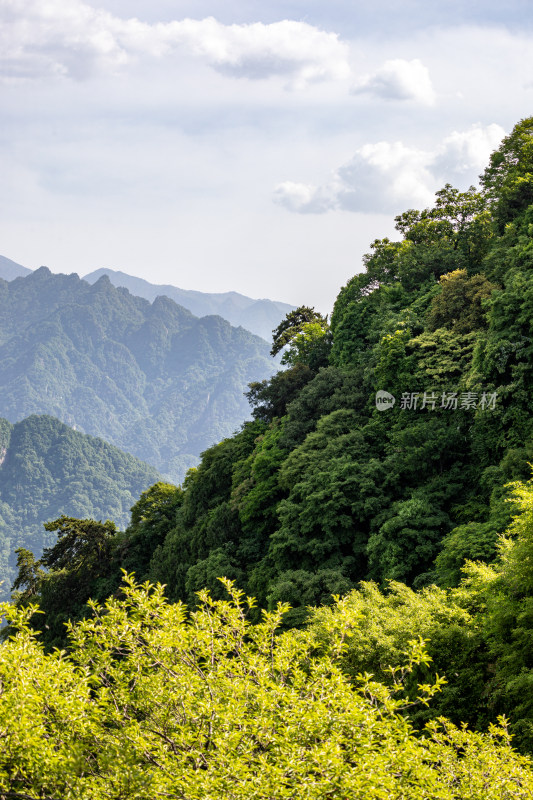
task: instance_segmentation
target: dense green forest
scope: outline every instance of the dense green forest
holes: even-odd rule
[[[242,328],[234,328],[220,317],[210,316],[199,319],[167,297],[157,297],[153,303],[113,286],[105,275],[92,286],[75,275],[54,275],[44,267],[9,282],[0,280],[0,415],[13,422],[35,413],[53,415],[74,428],[103,439],[149,463],[173,481],[180,481],[189,467],[197,463],[200,451],[234,432],[249,411],[243,392],[249,382],[271,375],[274,370],[267,343]]]
[[[99,439],[75,431],[53,417],[34,415],[14,425],[0,418],[0,583],[0,599],[9,599],[11,586],[16,576],[16,548],[25,547],[39,557],[44,547],[53,545],[56,540],[55,534],[45,530],[42,524],[63,514],[114,521],[118,527],[124,527],[129,520],[131,506],[140,493],[160,477],[155,469]]]
[[[294,797],[301,783],[310,798],[347,796],[413,798],[532,797],[531,765],[496,743],[506,733],[493,727],[504,714],[516,749],[533,754],[533,481],[531,477],[533,446],[533,117],[520,122],[492,156],[479,188],[461,192],[446,184],[431,209],[407,211],[396,218],[398,240],[373,241],[362,271],[340,291],[330,322],[306,306],[290,313],[274,332],[272,353],[281,352],[286,369],[248,389],[254,419],[207,451],[179,488],[160,482],[143,492],[123,533],[92,522],[63,517],[47,526],[59,535],[39,561],[21,550],[11,630],[21,629],[9,645],[21,660],[36,627],[43,631],[41,645],[32,641],[30,663],[46,664],[52,677],[81,668],[88,684],[79,701],[90,705],[100,692],[89,749],[83,724],[57,757],[54,735],[37,746],[50,749],[51,777],[60,786],[73,752],[80,753],[78,790],[128,774],[133,798],[144,781],[178,797]],[[35,685],[35,702],[43,732],[55,724]],[[152,590],[122,583],[124,572],[164,586]],[[257,601],[250,605],[224,581],[223,576]],[[188,686],[176,703],[168,699],[177,686]],[[79,712],[56,701],[67,719]],[[375,775],[362,790],[356,775]],[[113,755],[120,753],[121,770],[113,772]],[[69,653],[45,655],[56,644]],[[80,620],[66,634],[65,619]],[[464,722],[478,733],[453,727]]]
[[[483,176],[481,191],[458,192],[449,185],[437,193],[435,207],[421,211],[410,210],[397,217],[399,241],[375,240],[362,272],[341,289],[329,324],[309,308],[291,313],[275,332],[273,353],[282,348],[287,369],[260,383],[252,383],[248,394],[255,418],[232,437],[207,450],[175,495],[179,507],[175,519],[150,557],[147,571],[129,563],[139,576],[165,582],[169,599],[194,602],[195,592],[206,586],[217,593],[217,576],[224,574],[269,608],[278,601],[289,602],[295,609],[327,601],[332,593],[345,593],[361,580],[400,581],[417,588],[432,584],[456,586],[466,559],[495,560],[497,537],[508,527],[513,511],[508,483],[530,478],[533,449],[532,381],[533,271],[533,210],[529,169],[533,169],[532,120],[525,120],[501,145]],[[377,392],[388,392],[397,399],[384,410],[376,406]],[[139,537],[144,530],[132,524],[128,536]]]

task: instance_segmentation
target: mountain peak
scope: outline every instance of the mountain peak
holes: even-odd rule
[[[102,274],[98,279],[93,285],[93,287],[101,289],[110,287],[112,284],[107,274]]]
[[[41,279],[49,276],[52,274],[49,268],[43,265],[38,268],[31,273],[31,278],[35,277],[37,279]]]

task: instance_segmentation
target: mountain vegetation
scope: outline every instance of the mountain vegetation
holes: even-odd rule
[[[167,296],[199,317],[218,315],[229,321],[234,326],[240,326],[268,341],[270,340],[272,331],[286,314],[295,308],[287,303],[265,299],[253,299],[233,291],[222,293],[210,293],[191,290],[185,290],[169,284],[152,284],[144,279],[132,276],[120,271],[102,268],[83,276],[85,280],[92,284],[105,275],[115,287],[125,287],[134,295],[142,297],[152,302],[159,296]]]
[[[77,432],[53,417],[33,415],[12,426],[6,419],[0,419],[0,599],[7,599],[16,576],[17,548],[26,548],[38,558],[44,549],[56,543],[56,533],[45,530],[44,524],[64,514],[101,520],[113,520],[119,528],[126,526],[130,518],[130,510],[137,497],[160,477],[155,469],[99,439]]]
[[[159,481],[140,495],[125,531],[65,516],[48,523],[58,536],[37,561],[29,551],[19,551],[18,575],[0,676],[11,698],[17,697],[19,675],[49,674],[45,683],[31,678],[28,705],[6,700],[8,717],[14,707],[39,724],[14,727],[10,738],[25,756],[15,773],[16,748],[6,750],[4,782],[11,792],[61,790],[81,797],[106,784],[119,796],[143,797],[158,791],[178,797],[337,798],[525,798],[533,796],[533,649],[533,393],[533,117],[520,122],[492,156],[478,190],[440,189],[433,208],[407,211],[396,218],[398,240],[375,240],[364,267],[340,292],[330,322],[304,306],[289,313],[274,332],[272,350],[281,352],[287,369],[248,387],[253,419],[208,450],[179,487]],[[43,701],[42,686],[72,685],[74,674],[83,676],[77,701]],[[44,752],[50,782],[38,785],[32,752]],[[72,734],[61,740],[62,719]]]
[[[200,452],[218,440],[233,433],[249,410],[243,394],[249,382],[271,376],[273,369],[266,342],[241,328],[235,328],[217,315],[198,319],[168,298],[159,296],[153,303],[132,295],[125,289],[115,288],[105,275],[92,286],[75,275],[54,275],[44,266],[25,277],[8,282],[0,280],[0,414],[12,422],[33,414],[51,414],[76,429],[102,438],[149,463],[172,480],[180,481],[188,468],[197,463]]]
[[[199,606],[189,618],[182,604],[166,604],[160,588],[140,587],[127,580],[121,598],[112,598],[105,606],[93,605],[93,617],[70,627],[68,649],[47,655],[28,623],[33,608],[6,608],[14,634],[0,649],[0,730],[4,739],[0,751],[0,796],[7,800],[49,798],[69,800],[172,798],[243,800],[280,800],[284,798],[372,800],[486,800],[527,800],[533,793],[532,763],[512,750],[504,719],[485,734],[474,733],[442,719],[415,731],[404,714],[410,702],[402,690],[405,678],[428,659],[420,642],[412,641],[398,669],[392,671],[393,687],[364,675],[352,682],[342,669],[345,633],[358,618],[339,603],[322,623],[322,636],[314,629],[280,632],[285,606],[281,606],[253,626],[247,618],[250,603],[226,581],[231,600],[215,601],[204,591]],[[418,704],[425,705],[438,690],[441,680],[418,687]]]

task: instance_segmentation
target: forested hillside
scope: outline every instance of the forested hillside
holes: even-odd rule
[[[101,520],[112,520],[121,527],[127,524],[135,498],[159,477],[155,469],[99,439],[76,432],[53,417],[34,415],[14,425],[0,418],[0,583],[0,599],[8,599],[16,573],[16,548],[25,547],[40,558],[43,548],[55,544],[56,536],[44,529],[43,524],[64,514]]]
[[[481,191],[458,192],[449,185],[437,193],[435,207],[420,212],[411,210],[397,217],[398,241],[374,241],[363,272],[355,276],[339,293],[329,328],[309,309],[288,316],[276,333],[274,349],[283,344],[288,368],[267,382],[252,384],[249,394],[255,418],[238,433],[205,452],[200,466],[187,476],[175,525],[153,554],[147,575],[166,584],[169,597],[193,602],[197,590],[206,586],[217,592],[216,576],[225,574],[269,607],[280,599],[298,607],[321,602],[370,578],[383,585],[394,579],[419,588],[429,584],[456,585],[465,559],[495,559],[497,537],[511,521],[508,482],[530,478],[533,451],[532,378],[533,350],[533,193],[529,170],[533,170],[532,120],[525,120],[501,145],[483,176]],[[396,404],[377,408],[377,392],[393,394]]]
[[[310,606],[326,604],[309,619],[319,642],[328,643],[335,613],[343,624],[342,671],[353,681],[365,670],[394,686],[388,666],[399,664],[410,640],[426,637],[433,665],[448,681],[428,710],[416,710],[411,719],[418,726],[441,713],[486,731],[501,712],[509,716],[517,747],[533,752],[531,625],[533,596],[533,482],[530,475],[533,452],[533,120],[521,121],[492,156],[478,190],[461,192],[446,184],[431,209],[407,211],[396,218],[398,238],[373,241],[362,271],[341,290],[329,323],[308,307],[290,313],[274,333],[273,353],[281,349],[287,369],[264,381],[252,383],[248,393],[254,416],[239,432],[204,452],[199,468],[190,471],[181,488],[159,483],[140,497],[124,534],[97,533],[107,557],[96,557],[90,546],[74,547],[84,536],[80,521],[57,523],[58,541],[31,572],[20,571],[18,605],[37,597],[46,613],[48,645],[64,642],[65,597],[69,597],[72,618],[87,613],[87,598],[103,599],[118,590],[124,568],[141,580],[161,581],[168,600],[198,604],[198,592],[207,586],[216,600],[226,595],[219,578],[224,575],[271,612],[280,602],[293,607],[284,616],[285,627],[308,625]],[[432,673],[428,661],[419,662],[407,690],[413,698]],[[64,590],[84,562],[88,578],[76,597]],[[331,608],[332,595],[348,595]],[[76,558],[69,565],[69,546]]]
[[[187,468],[196,463],[201,451],[221,438],[232,434],[249,410],[243,394],[248,382],[273,374],[266,343],[243,329],[236,329],[220,317],[212,316],[199,319],[166,297],[157,297],[153,303],[131,295],[126,289],[115,288],[105,276],[92,286],[73,275],[54,275],[44,266],[27,276],[10,282],[0,281],[0,413],[12,422],[34,413],[47,413],[82,431],[102,438],[150,463],[173,480],[181,480]]]

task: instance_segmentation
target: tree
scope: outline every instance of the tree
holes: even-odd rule
[[[83,520],[63,515],[57,519],[44,524],[45,530],[52,532],[57,532],[58,540],[53,547],[45,548],[40,562],[46,568],[59,571],[64,569],[73,572],[97,570],[109,559],[111,539],[116,533],[116,525],[109,520],[104,523],[93,520]]]
[[[17,560],[17,568],[18,572],[12,587],[12,592],[16,592],[15,601],[22,599],[26,602],[37,595],[40,584],[45,574],[41,567],[39,562],[31,551],[24,548],[16,548]]]
[[[275,356],[286,347],[281,363],[294,365],[300,363],[308,366],[315,371],[321,366],[327,366],[330,344],[329,329],[327,318],[323,316],[313,308],[302,306],[288,313],[285,318],[273,332],[273,343],[270,355]]]
[[[415,700],[404,694],[404,681],[418,666],[431,664],[421,640],[407,641],[399,666],[390,671],[389,687],[366,674],[351,680],[341,671],[346,637],[358,627],[360,615],[338,601],[331,616],[322,618],[320,635],[314,630],[279,632],[287,606],[281,605],[252,626],[246,615],[254,603],[224,580],[230,599],[214,601],[205,591],[200,594],[201,606],[189,616],[182,604],[166,604],[162,587],[138,586],[130,578],[125,581],[121,599],[114,598],[102,606],[93,603],[93,617],[70,627],[70,650],[46,654],[27,622],[34,609],[4,608],[16,633],[0,649],[0,732],[0,796],[9,800],[52,798],[87,800],[106,797],[130,800],[152,797],[278,800],[299,797],[309,800],[406,798],[418,800],[484,800],[497,788],[499,800],[527,800],[533,793],[531,762],[512,751],[505,725],[492,726],[487,735],[473,733],[442,719],[414,732],[408,715],[413,704],[429,704],[444,682],[437,677],[418,685]]]
[[[484,210],[486,203],[485,197],[472,186],[465,192],[461,192],[448,183],[442,189],[436,192],[434,206],[421,212],[411,209],[395,217],[396,227],[408,240],[418,243],[438,242],[443,239],[452,239],[455,249],[460,248],[461,236],[465,234],[472,221]]]
[[[466,270],[462,269],[443,275],[439,280],[441,291],[433,299],[427,317],[428,326],[431,331],[444,326],[457,333],[469,333],[473,330],[487,326],[485,303],[497,287],[483,275],[479,274],[468,277]]]
[[[150,561],[157,547],[163,543],[168,532],[175,524],[177,512],[181,506],[184,494],[181,488],[164,482],[158,482],[143,492],[131,510],[131,521],[123,536],[117,549],[117,557],[120,561],[121,567],[129,573],[135,573],[138,580],[143,580],[147,577]]]
[[[298,363],[286,370],[280,371],[269,380],[264,380],[260,382],[253,382],[249,384],[249,391],[245,394],[252,408],[252,415],[255,419],[270,423],[276,417],[282,417],[286,412],[288,404],[297,397],[302,388],[312,379],[314,374],[310,367],[302,363]]]
[[[15,605],[22,608],[36,601],[40,604],[44,617],[32,622],[37,626],[45,625],[44,639],[49,646],[63,645],[65,640],[65,624],[70,620],[78,619],[88,612],[87,602],[90,597],[108,596],[115,588],[118,582],[116,577],[117,567],[112,558],[113,546],[117,533],[115,524],[109,520],[104,523],[90,519],[83,520],[63,515],[57,519],[45,524],[45,529],[51,532],[57,532],[58,540],[54,546],[45,549],[40,560],[36,560],[31,552],[22,548],[18,551],[18,574],[13,585]]]
[[[484,194],[490,204],[492,213],[499,233],[503,232],[506,224],[513,220],[533,203],[533,116],[520,121],[503,140],[499,148],[491,154],[489,165],[481,177],[481,182]]]

